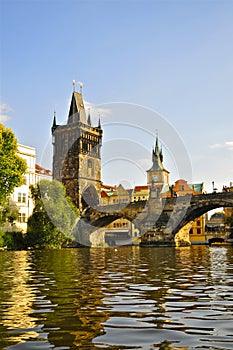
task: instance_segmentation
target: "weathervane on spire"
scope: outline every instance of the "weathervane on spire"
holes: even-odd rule
[[[82,94],[83,83],[79,81],[80,82],[76,82],[74,79],[72,82],[73,86],[73,90],[75,93],[76,89],[76,85],[79,84],[80,92]]]
[[[83,83],[81,82],[79,82],[80,92],[82,94]]]

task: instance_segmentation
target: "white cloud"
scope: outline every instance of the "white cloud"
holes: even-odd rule
[[[225,149],[233,151],[233,141],[227,141],[223,143],[222,144],[218,143],[210,145],[209,147],[212,149]]]
[[[228,149],[233,150],[233,141],[229,141],[225,143],[227,144],[226,145]]]
[[[9,112],[12,112],[12,108],[8,105],[5,103],[1,103],[0,106],[0,122],[4,122],[8,121],[11,117],[10,118]]]

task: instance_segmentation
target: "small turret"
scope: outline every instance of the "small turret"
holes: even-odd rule
[[[163,160],[162,147],[160,150],[159,147],[158,136],[156,136],[156,142],[155,147],[152,152],[152,160],[153,164],[151,169],[156,170],[163,169],[163,163],[162,165]]]
[[[155,147],[152,150],[152,167],[148,170],[147,171],[147,183],[151,186],[157,190],[161,191],[164,184],[168,184],[169,182],[169,171],[168,171],[164,168],[163,161],[163,157],[162,146],[161,148],[159,147],[158,134],[156,137]]]
[[[51,128],[51,133],[53,134],[58,125],[57,126],[56,119],[56,111],[54,111],[53,124]]]
[[[91,121],[90,110],[88,110],[88,117],[87,122],[90,127],[92,125]]]

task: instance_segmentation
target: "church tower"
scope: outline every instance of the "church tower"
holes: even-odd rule
[[[164,168],[163,163],[163,157],[162,148],[159,148],[159,145],[158,136],[156,136],[156,142],[155,147],[152,152],[152,167],[148,170],[147,171],[147,182],[149,186],[159,193],[161,192],[164,186],[169,184],[169,171]]]
[[[92,126],[90,112],[87,119],[82,95],[82,91],[76,92],[74,83],[74,89],[71,100],[67,122],[65,125],[57,125],[56,118],[54,114],[53,124],[51,130],[52,134],[53,152],[53,178],[63,183],[66,188],[66,192],[76,206],[81,210],[88,206],[96,206],[99,202],[99,197],[101,190],[101,160],[102,130],[100,122],[96,128]]]

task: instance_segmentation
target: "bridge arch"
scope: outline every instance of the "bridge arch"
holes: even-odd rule
[[[151,228],[156,227],[163,230],[166,235],[173,239],[180,229],[188,223],[194,220],[200,216],[213,209],[224,207],[233,207],[233,192],[228,193],[216,193],[210,194],[194,195],[188,198],[186,196],[166,199],[163,208],[163,210],[159,218],[156,212],[156,202],[153,198],[147,201],[135,202],[130,202],[127,206],[118,204],[119,205],[103,206],[88,206],[82,213],[82,220],[88,223],[91,233],[99,227],[103,227],[107,225],[111,222],[121,217],[123,217],[133,222],[137,222],[137,226],[141,232],[141,236],[145,234],[147,229],[147,220],[153,223],[152,224]],[[87,194],[94,195],[95,191],[90,190]],[[145,227],[145,231],[141,230],[142,225]],[[91,199],[91,204],[96,203],[94,198],[94,202]]]
[[[231,193],[218,193],[198,195],[192,196],[192,198],[190,202],[190,206],[187,209],[185,214],[180,222],[176,227],[173,232],[173,236],[174,235],[184,226],[191,221],[192,221],[212,210],[224,207],[233,207],[233,192]]]

